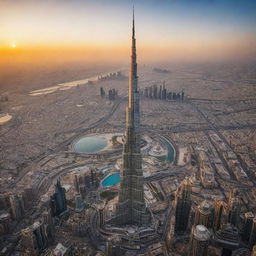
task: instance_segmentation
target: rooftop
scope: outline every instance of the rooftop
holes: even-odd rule
[[[193,232],[194,233],[194,237],[198,240],[202,241],[206,241],[210,239],[210,233],[209,231],[205,226],[201,225],[197,225]]]

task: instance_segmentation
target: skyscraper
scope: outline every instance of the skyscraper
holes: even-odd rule
[[[113,248],[112,241],[110,240],[108,240],[106,244],[106,256],[113,256]]]
[[[189,252],[188,256],[207,256],[208,247],[211,235],[210,236],[210,232],[205,226],[201,225],[198,225],[194,227],[193,226],[190,239]]]
[[[213,210],[210,204],[210,203],[205,200],[202,203],[197,206],[195,212],[195,216],[194,225],[203,225],[208,228],[211,228],[212,226]]]
[[[224,207],[224,202],[220,200],[216,200],[214,203],[214,212],[213,227],[215,231],[219,230],[220,226],[221,226],[222,218]]]
[[[238,225],[240,210],[240,201],[238,197],[236,196],[229,198],[228,209],[228,222],[236,226]]]
[[[240,241],[238,229],[233,225],[229,223],[225,225],[224,224],[222,228],[215,233],[215,235],[214,239],[217,246],[222,247],[222,256],[230,256],[232,255],[232,251],[238,248],[239,247],[239,243]]]
[[[85,204],[84,203],[82,196],[80,193],[77,193],[75,196],[75,202],[76,206],[75,211],[78,212],[82,212],[84,209]]]
[[[45,237],[47,241],[47,243],[51,244],[54,243],[55,235],[55,227],[52,215],[50,209],[45,209],[43,213],[42,212],[43,224],[44,222]]]
[[[67,211],[67,205],[65,193],[65,188],[62,187],[59,179],[58,179],[56,184],[55,185],[55,192],[51,197],[51,209],[53,216],[57,216],[61,215],[65,212]]]
[[[22,195],[10,195],[10,203],[11,207],[12,215],[15,220],[19,220],[23,217],[25,213],[24,206],[24,201]]]
[[[191,201],[190,197],[191,193],[191,183],[189,179],[185,179],[182,183],[177,192],[176,197],[176,204],[175,223],[175,232],[176,234],[183,233],[186,231],[188,224],[190,214],[191,206]]]
[[[251,212],[247,212],[246,214],[245,212],[244,226],[243,230],[242,239],[245,241],[249,241],[252,228],[253,224],[254,214]]]
[[[41,251],[46,248],[47,244],[47,239],[45,230],[45,226],[43,225],[43,221],[42,220],[34,222],[34,224],[30,227],[31,229],[32,230],[37,242],[37,246],[39,250],[40,251]]]
[[[5,234],[9,233],[10,229],[11,218],[9,213],[7,212],[2,212],[4,213],[0,214],[0,236],[5,235]]]
[[[104,207],[100,207],[102,208],[99,208],[99,227],[102,228],[105,222],[105,216]]]
[[[134,12],[133,13],[132,42],[132,51],[129,81],[128,96],[128,105],[126,109],[126,135],[123,150],[123,166],[122,177],[120,187],[119,198],[116,209],[117,225],[136,225],[141,226],[150,223],[150,215],[146,207],[144,197],[144,184],[141,160],[140,143],[140,120],[139,99],[140,95],[138,87],[137,65],[136,58],[136,42],[135,35]]]
[[[21,235],[23,247],[28,251],[28,255],[34,256],[39,255],[39,250],[36,238],[34,234],[32,229],[29,226],[28,228],[21,230]]]
[[[38,221],[34,222],[34,224],[26,228],[21,230],[22,243],[23,247],[27,250],[27,255],[39,255],[48,245],[53,243],[54,241],[54,233],[53,229],[54,229],[50,214],[51,213],[45,211],[43,214],[43,218],[39,219]]]

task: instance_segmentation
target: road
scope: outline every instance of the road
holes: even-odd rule
[[[248,169],[246,165],[242,159],[240,158],[229,144],[224,136],[219,131],[219,127],[216,127],[202,111],[194,103],[190,102],[190,105],[197,110],[197,111],[201,116],[209,125],[224,143],[226,147],[227,148],[233,153],[237,156],[239,162],[243,168],[245,172],[254,185],[256,185],[256,181],[254,176],[253,175]],[[256,125],[254,124],[250,125],[246,125],[246,128],[256,128]],[[245,128],[244,125],[241,125],[239,129]],[[232,175],[231,177],[235,176],[231,174],[233,173],[228,169],[231,175]],[[224,158],[223,160],[221,155],[221,159],[223,162]],[[217,151],[218,153],[218,150]]]
[[[115,101],[109,113],[103,117],[98,120],[94,123],[88,127],[84,128],[78,128],[72,131],[76,133],[76,134],[68,139],[57,145],[52,149],[45,152],[33,159],[33,164],[37,164],[45,159],[46,159],[44,163],[41,163],[41,167],[42,166],[47,162],[56,156],[54,156],[49,159],[47,159],[46,158],[53,154],[58,152],[68,145],[73,141],[78,138],[81,134],[98,127],[105,123],[114,113],[120,104],[123,98],[119,98],[119,99]],[[16,178],[14,182],[10,184],[8,188],[13,188],[26,174],[27,173],[21,170],[20,171],[20,175]]]

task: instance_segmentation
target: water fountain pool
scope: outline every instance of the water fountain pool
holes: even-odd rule
[[[108,145],[108,141],[105,138],[97,136],[91,136],[89,137],[84,137],[75,142],[74,146],[74,150],[79,153],[93,153],[98,152],[102,150]]]

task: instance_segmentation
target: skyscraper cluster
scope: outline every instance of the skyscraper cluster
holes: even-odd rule
[[[127,78],[120,72],[122,71],[119,71],[115,72],[111,72],[105,75],[102,75],[98,76],[98,80],[101,81],[109,80],[120,79]]]
[[[176,197],[175,202],[176,206],[175,215],[175,236],[182,236],[189,232],[189,224],[193,225],[192,226],[190,237],[189,249],[188,256],[207,256],[207,249],[210,242],[218,247],[222,247],[222,256],[231,256],[233,251],[238,248],[241,240],[245,241],[251,249],[256,244],[256,216],[251,212],[245,213],[243,224],[240,217],[241,209],[241,205],[238,193],[235,189],[230,192],[229,199],[227,203],[221,200],[217,200],[212,204],[206,200],[203,201],[198,205],[194,207],[194,211],[192,211],[191,189],[192,185],[190,179],[186,178],[181,184],[176,193]],[[243,226],[242,230],[239,229]]]
[[[88,176],[88,173],[76,174],[74,177],[74,185],[76,193],[77,193],[81,194],[83,198],[84,198],[88,190],[92,188],[95,188],[97,184],[97,181],[95,171],[94,169],[90,169],[90,172]]]
[[[28,255],[34,256],[38,255],[43,252],[43,250],[47,248],[49,245],[53,244],[55,236],[55,230],[51,212],[49,211],[51,210],[46,210],[42,213],[42,217],[36,221],[30,226],[22,230],[21,233],[22,245],[25,250],[27,256]]]
[[[141,94],[142,94],[142,97],[150,99],[155,99],[168,100],[172,100],[183,101],[185,96],[183,89],[182,92],[171,92],[166,89],[165,85],[165,81],[163,81],[163,84],[159,86],[156,84],[153,85],[148,87],[145,87]]]
[[[108,90],[108,94],[107,96],[109,100],[114,100],[118,98],[118,92],[117,90],[113,88],[114,89],[110,89]],[[106,94],[105,90],[101,87],[100,90],[100,95],[103,99],[106,95]]]
[[[59,178],[55,186],[55,193],[50,197],[50,201],[43,206],[41,210],[42,212],[39,217],[33,224],[28,226],[28,227],[21,230],[21,236],[22,246],[24,250],[26,255],[36,256],[41,254],[48,246],[53,244],[55,237],[55,217],[59,218],[61,216],[67,211],[67,203],[65,193],[65,189],[61,185]]]

